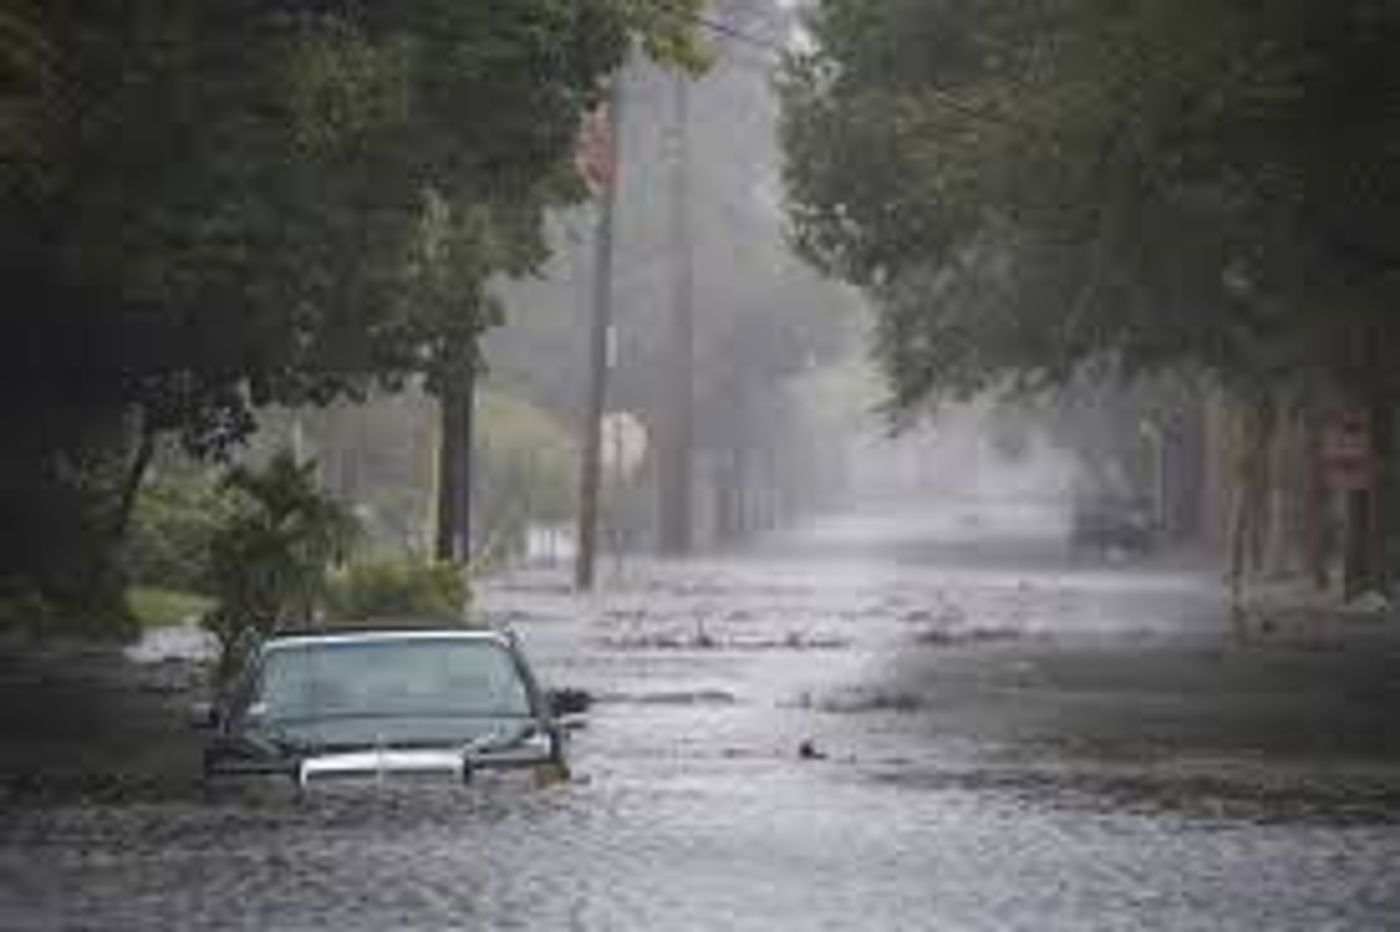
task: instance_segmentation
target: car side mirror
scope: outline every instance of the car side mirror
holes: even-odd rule
[[[546,698],[551,717],[562,720],[581,715],[587,711],[592,703],[592,697],[587,691],[575,688],[549,690],[546,694]]]

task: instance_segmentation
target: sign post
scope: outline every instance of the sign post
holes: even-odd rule
[[[1379,525],[1373,507],[1377,494],[1378,467],[1370,419],[1364,410],[1348,409],[1331,413],[1324,419],[1320,448],[1323,487],[1326,492],[1343,495],[1345,501],[1342,546],[1343,568],[1343,592],[1346,599],[1355,596],[1371,579],[1381,557],[1376,529]]]
[[[1348,410],[1331,414],[1324,423],[1321,449],[1324,483],[1328,489],[1340,492],[1355,492],[1368,490],[1374,485],[1376,469],[1369,419],[1363,411]]]
[[[607,396],[609,334],[611,327],[614,226],[618,177],[618,151],[622,101],[621,74],[614,76],[607,100],[602,109],[588,118],[583,129],[579,155],[579,169],[600,199],[595,245],[593,312],[589,345],[589,380],[582,426],[577,545],[574,576],[577,589],[587,591],[594,587],[602,450],[602,422]]]

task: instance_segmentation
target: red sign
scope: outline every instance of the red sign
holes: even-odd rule
[[[595,196],[602,194],[613,184],[616,171],[616,143],[613,132],[609,105],[605,102],[586,116],[581,128],[576,153],[576,165]]]
[[[1365,412],[1350,410],[1337,412],[1329,416],[1323,426],[1320,451],[1324,482],[1328,488],[1337,491],[1355,491],[1367,489],[1373,485],[1375,476],[1375,460],[1369,420]]]

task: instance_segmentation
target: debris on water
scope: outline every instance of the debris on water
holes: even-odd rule
[[[694,639],[694,646],[698,648],[710,649],[716,647],[718,643],[714,637],[706,630],[703,618],[696,619],[696,631]]]
[[[942,593],[937,593],[933,606],[911,609],[901,612],[898,617],[900,621],[907,624],[930,625],[937,625],[945,627],[954,627],[964,624],[967,618],[966,610],[946,598]]]
[[[877,687],[852,687],[837,691],[814,701],[808,693],[799,698],[808,707],[814,706],[820,711],[839,714],[854,714],[874,712],[889,712],[908,713],[917,711],[924,706],[924,699],[913,692]]]
[[[1388,611],[1391,606],[1389,599],[1383,594],[1373,590],[1358,596],[1346,604],[1346,611],[1363,614],[1382,614]]]
[[[758,649],[779,646],[795,650],[831,650],[842,649],[850,646],[850,639],[833,635],[811,634],[799,631],[789,631],[781,642],[765,640],[751,641],[746,645]]]
[[[710,705],[714,704],[731,705],[737,702],[735,695],[727,691],[711,689],[688,690],[636,693],[611,693],[600,696],[599,701],[645,705]]]
[[[838,650],[848,648],[852,642],[849,638],[827,633],[809,633],[793,629],[778,637],[756,637],[722,638],[700,628],[694,634],[658,633],[628,635],[602,639],[607,647],[618,650],[717,650],[754,651],[777,650]]]
[[[646,612],[639,608],[610,608],[603,615],[603,620],[609,623],[639,623],[647,618]]]
[[[798,753],[799,758],[805,760],[821,760],[826,759],[827,755],[824,751],[820,750],[812,739],[805,739],[799,744]]]
[[[917,643],[928,646],[949,646],[969,644],[981,644],[1012,640],[1016,640],[1024,636],[1025,632],[1021,628],[1007,627],[994,627],[987,626],[967,628],[959,630],[940,627],[932,627],[919,632],[915,637]]]

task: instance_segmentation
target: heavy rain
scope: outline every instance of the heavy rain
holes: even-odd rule
[[[759,929],[1390,929],[1400,913],[1400,566],[1395,299],[1400,9],[1392,4],[838,0],[210,0],[89,4],[0,0],[0,262],[7,298],[0,358],[0,929]]]

